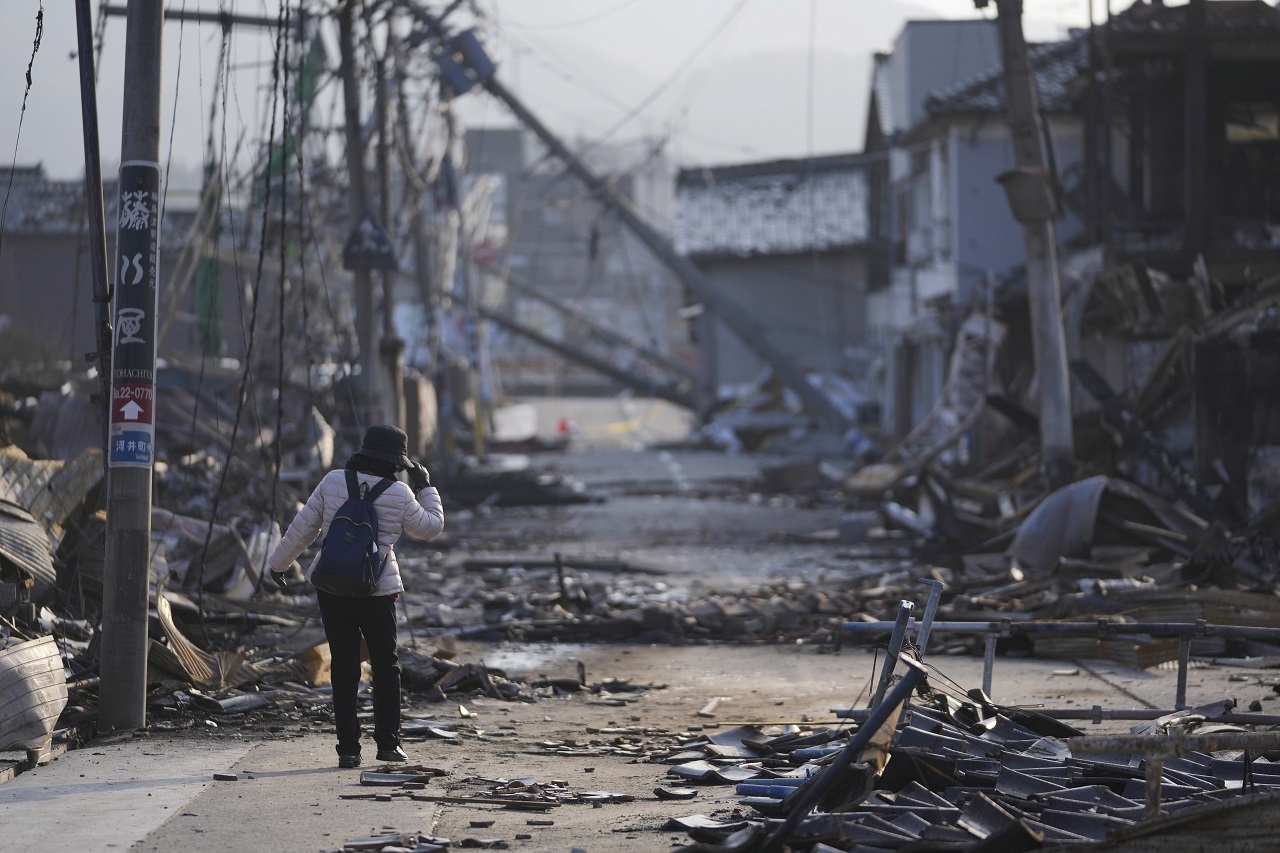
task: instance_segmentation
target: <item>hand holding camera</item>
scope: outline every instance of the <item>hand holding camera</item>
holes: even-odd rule
[[[431,486],[429,475],[426,469],[420,463],[415,461],[412,466],[406,469],[410,486],[416,494]]]

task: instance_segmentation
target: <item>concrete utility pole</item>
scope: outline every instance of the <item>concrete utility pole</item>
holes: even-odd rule
[[[155,367],[160,180],[159,149],[160,133],[162,0],[130,0],[126,33],[121,161],[119,177],[115,277],[115,333],[112,347],[106,549],[101,643],[99,729],[104,732],[145,726],[150,525],[154,453]]]
[[[1002,176],[1015,217],[1023,224],[1027,260],[1026,273],[1040,401],[1040,429],[1042,464],[1050,487],[1055,489],[1073,481],[1075,473],[1073,428],[1069,378],[1062,319],[1053,219],[1057,216],[1057,206],[1046,165],[1035,87],[1022,28],[1022,0],[996,0],[1008,119],[1017,169]],[[978,7],[986,5],[986,0],[979,0]]]
[[[360,92],[356,65],[354,39],[354,13],[357,0],[347,0],[338,7],[340,66],[343,88],[346,157],[349,183],[347,196],[349,220],[353,228],[360,223],[367,208],[367,197],[364,147],[360,119]],[[388,422],[380,379],[381,365],[378,341],[378,321],[371,270],[357,267],[353,271],[357,310],[356,326],[360,352],[361,376],[360,395],[362,427]]]
[[[383,334],[379,350],[384,360],[385,376],[389,384],[388,411],[393,423],[402,427],[406,424],[406,410],[403,390],[404,384],[404,341],[395,334],[394,313],[395,272],[383,269],[381,278],[383,302]],[[378,143],[376,151],[379,180],[380,217],[384,227],[388,227],[392,217],[392,200],[390,158],[390,123],[386,55],[376,59],[376,107],[378,118]],[[391,41],[389,37],[387,51],[391,51]]]

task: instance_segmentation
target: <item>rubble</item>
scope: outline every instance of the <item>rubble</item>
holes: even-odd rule
[[[1087,845],[1176,832],[1187,823],[1172,817],[1182,812],[1210,817],[1251,814],[1280,800],[1280,778],[1267,754],[1280,743],[1276,732],[1249,733],[1237,727],[1205,725],[1205,717],[1192,714],[1163,721],[1164,726],[1182,725],[1190,733],[1156,737],[1092,738],[1044,714],[996,706],[978,689],[961,696],[945,692],[927,679],[929,668],[906,656],[907,674],[853,731],[790,726],[782,730],[737,732],[733,736],[742,751],[734,762],[691,774],[681,752],[665,756],[669,775],[704,785],[732,785],[752,814],[739,821],[714,821],[701,814],[671,820],[668,827],[684,829],[695,841],[685,851],[736,849],[754,851],[807,850],[918,849],[921,843],[962,851],[1055,848],[1059,845]],[[1207,734],[1193,735],[1199,725]]]

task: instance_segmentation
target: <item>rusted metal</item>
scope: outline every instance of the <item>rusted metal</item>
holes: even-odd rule
[[[1175,637],[1179,639],[1178,672],[1175,708],[1187,708],[1187,674],[1189,669],[1191,640],[1204,638],[1243,639],[1280,643],[1280,629],[1255,626],[1217,625],[1200,620],[1180,623],[1174,622],[1126,623],[1100,618],[1091,622],[1076,621],[1072,622],[1001,620],[984,622],[969,621],[931,622],[928,631],[956,634],[985,635],[983,676],[982,683],[984,693],[990,694],[998,639],[1016,634],[1031,636],[1095,636],[1102,640],[1128,636]],[[854,634],[881,634],[887,630],[898,631],[898,622],[877,621],[873,622],[844,622],[844,630]]]
[[[1192,753],[1209,753],[1227,750],[1244,750],[1250,753],[1280,748],[1280,731],[1263,732],[1230,732],[1205,735],[1172,734],[1165,736],[1113,736],[1072,738],[1067,743],[1074,755],[1141,754],[1145,761],[1145,797],[1144,818],[1151,819],[1160,814],[1165,760],[1173,758],[1180,758]]]
[[[1145,795],[1144,817],[1149,819],[1158,815],[1160,811],[1161,797],[1161,788],[1163,776],[1163,760],[1155,757],[1147,757],[1146,762]]]
[[[1074,755],[1137,754],[1165,759],[1182,757],[1195,752],[1207,753],[1228,750],[1248,750],[1255,753],[1280,749],[1280,731],[1261,732],[1227,732],[1203,735],[1172,734],[1164,736],[1090,736],[1071,738],[1066,742]]]

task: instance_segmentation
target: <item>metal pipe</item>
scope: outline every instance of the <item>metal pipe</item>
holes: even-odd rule
[[[1157,735],[1084,736],[1065,739],[1073,755],[1139,754],[1151,758],[1169,759],[1183,757],[1190,753],[1208,753],[1227,750],[1248,750],[1252,752],[1266,752],[1280,748],[1280,731],[1228,732],[1200,735],[1177,734]]]
[[[183,9],[167,9],[163,16],[168,20],[196,23],[209,23],[218,24],[224,27],[233,26],[251,26],[263,28],[275,28],[279,22],[275,16],[258,16],[217,12],[201,12]],[[103,15],[109,17],[115,16],[120,17],[128,15],[128,5],[120,5],[104,4],[100,10]]]
[[[1161,789],[1163,769],[1163,759],[1152,757],[1146,760],[1145,793],[1145,801],[1144,818],[1149,819],[1159,815],[1161,801]]]
[[[1142,721],[1159,719],[1186,709],[1103,709],[1096,706],[1092,709],[1074,708],[1046,709],[1024,709],[1030,712],[1060,720],[1087,720],[1099,724],[1105,720]],[[1247,713],[1228,713],[1213,718],[1210,722],[1234,725],[1247,725],[1270,726],[1280,725],[1280,715],[1271,715]]]
[[[993,632],[987,635],[984,644],[984,657],[982,683],[982,692],[989,698],[991,694],[996,650],[999,635]]]
[[[1150,721],[1178,713],[1178,709],[1106,709],[1096,706],[1089,708],[1019,708],[1015,706],[1001,706],[1010,710],[1017,710],[1059,720],[1084,720],[1097,725],[1105,721]],[[1211,722],[1236,725],[1280,726],[1280,715],[1271,715],[1247,713],[1228,713],[1213,718]],[[836,709],[831,713],[839,719],[863,720],[869,714],[869,709]]]
[[[898,615],[889,643],[884,664],[871,702],[871,706],[879,705],[884,696],[890,679],[896,666],[905,640],[907,627],[914,607],[913,603],[906,600],[901,600]]]
[[[1166,759],[1180,758],[1191,752],[1210,753],[1225,750],[1243,750],[1249,752],[1262,752],[1280,748],[1280,731],[1261,732],[1228,732],[1205,735],[1187,735],[1179,733],[1154,736],[1113,736],[1068,738],[1066,742],[1073,755],[1138,754],[1143,755],[1146,765],[1145,792],[1145,818],[1153,818],[1159,814],[1163,768]]]
[[[761,853],[781,853],[785,842],[839,778],[898,706],[905,702],[917,685],[924,679],[926,672],[921,665],[908,656],[904,660],[908,668],[903,677],[870,713],[865,722],[850,738],[843,751],[805,785],[797,789],[794,795],[798,798],[791,806],[786,818],[763,845]]]
[[[994,631],[1032,635],[1099,636],[1105,638],[1121,636],[1146,635],[1161,637],[1184,637],[1195,638],[1210,637],[1280,641],[1280,629],[1255,626],[1216,625],[1200,622],[1187,623],[1167,622],[1139,623],[1121,623],[1102,619],[1091,622],[1066,622],[1005,620],[997,621],[961,621],[933,622],[931,632],[978,635]],[[893,630],[895,622],[879,621],[875,622],[844,622],[844,629],[850,633],[877,634]]]
[[[926,578],[920,580],[920,583],[929,587],[929,596],[926,603],[924,615],[917,636],[916,645],[919,652],[922,656],[927,647],[944,585],[941,581]]]
[[[1186,700],[1191,638],[1183,635],[1179,640],[1179,647],[1175,708],[1184,710],[1188,705]]]

